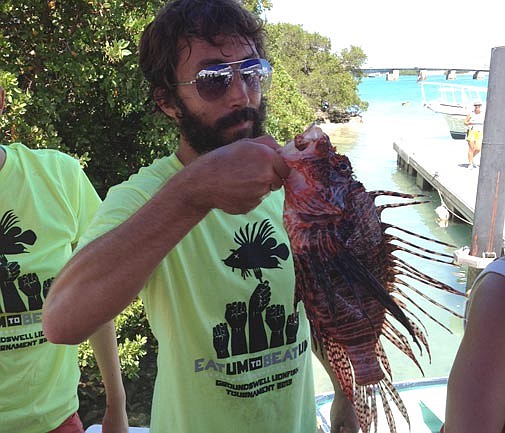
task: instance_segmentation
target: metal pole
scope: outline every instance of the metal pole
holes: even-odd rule
[[[505,47],[496,47],[491,50],[491,59],[483,137],[483,141],[476,199],[474,223],[472,231],[471,255],[480,257],[495,253],[497,257],[503,256],[504,243],[503,236],[505,220]],[[469,290],[480,270],[469,265],[467,279],[467,290]]]

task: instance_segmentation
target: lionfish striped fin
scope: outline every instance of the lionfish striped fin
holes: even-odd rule
[[[391,433],[396,433],[396,425],[391,407],[389,401],[393,401],[400,413],[405,419],[410,429],[410,419],[406,407],[394,386],[390,374],[386,374],[377,384],[371,385],[355,385],[353,402],[362,433],[370,433],[372,425],[374,426],[374,431],[377,432],[378,421],[377,400],[377,395],[380,396],[387,422]],[[385,370],[389,370],[388,365],[387,356],[381,343],[379,342],[377,348],[377,355],[381,362],[384,361]]]
[[[406,304],[399,299],[400,298],[395,297],[395,301],[404,311],[415,319],[415,321],[408,319],[411,327],[416,335],[417,338],[425,349],[428,355],[430,362],[431,358],[430,347],[426,335],[427,333],[426,328],[421,320],[411,311],[409,309]],[[391,313],[387,312],[386,313],[388,316],[396,320],[396,319]],[[424,330],[424,331],[419,327],[421,326]],[[422,349],[421,352],[422,355]]]
[[[435,279],[419,271],[411,266],[403,260],[397,257],[394,260],[396,268],[400,268],[402,270],[401,274],[408,276],[432,287],[449,292],[449,293],[465,297],[465,293],[463,293],[454,289],[450,286]]]
[[[404,311],[410,315],[422,329],[423,330],[419,332],[423,332],[426,336],[428,333],[427,329],[422,320],[410,309],[409,308],[406,303],[403,302],[399,297],[395,297],[395,298],[397,302]],[[399,290],[400,288],[396,287],[394,292],[398,295],[403,297],[411,302],[412,302],[408,297]]]
[[[385,233],[385,239],[390,243],[393,241],[401,242],[399,243],[410,246],[424,252],[438,256],[448,258],[453,259],[453,255],[434,250],[424,247],[422,247],[416,244],[389,233]],[[397,246],[399,244],[392,244],[393,246]],[[431,259],[430,255],[425,257]],[[452,262],[447,262],[450,263]]]
[[[424,374],[423,370],[415,355],[407,338],[386,319],[382,328],[383,336],[412,360],[423,374]]]
[[[354,289],[353,280],[358,281],[366,285],[371,295],[384,306],[387,311],[395,317],[398,322],[402,324],[412,337],[415,344],[422,350],[421,346],[414,331],[410,327],[410,322],[401,309],[382,284],[353,254],[347,251],[347,254],[336,254],[334,264],[337,267],[351,289],[356,292]],[[358,302],[360,297],[356,296]]]
[[[432,257],[419,252],[394,244],[390,244],[392,252],[393,251],[403,251],[410,254],[421,258],[426,259],[437,262],[446,264],[450,264],[450,263],[444,260]]]
[[[425,346],[428,357],[429,362],[431,363],[431,354],[429,345],[426,336],[421,330],[417,324],[411,321],[411,325],[418,338],[423,344]]]
[[[376,350],[375,351],[377,356],[380,361],[381,365],[383,366],[383,370],[391,381],[392,379],[392,370],[388,359],[380,339],[377,342]]]
[[[394,208],[428,203],[432,201],[424,194],[409,194],[396,192],[392,191],[382,190],[376,190],[374,191],[368,191],[368,193],[374,200],[380,196],[389,196],[409,199],[424,198],[428,198],[425,200],[417,200],[408,202],[388,203],[377,205],[376,208],[377,215],[380,216],[383,211],[388,208]]]
[[[375,395],[375,389],[372,387],[367,387],[366,391],[367,393],[368,401],[370,401],[371,410],[372,415],[372,419],[375,427],[375,433],[377,432],[378,421],[378,417],[377,406]]]
[[[382,385],[382,381],[377,384],[377,387],[380,395],[385,416],[389,427],[390,433],[397,433],[394,417],[388,400],[388,396]]]
[[[464,318],[463,316],[440,303],[425,294],[413,286],[398,278],[395,278],[395,282],[404,286],[408,288],[432,304],[452,314],[456,317],[460,319]],[[438,324],[442,326],[452,334],[452,332],[446,327],[424,310],[404,292],[399,289],[402,295],[411,302],[421,311],[433,320]]]
[[[379,216],[380,216],[383,211],[388,208],[396,208],[404,206],[416,205],[421,204],[430,203],[430,200],[426,200],[424,201],[416,201],[400,203],[391,203],[379,205],[376,206],[376,211]]]
[[[425,316],[432,320],[443,328],[451,334],[453,334],[453,332],[430,314],[417,303],[406,293],[399,288],[398,289],[398,293],[406,299],[413,304],[413,306],[420,310]],[[420,319],[410,311],[409,312],[410,314],[415,317],[416,321],[421,324],[426,331],[426,329],[424,325]],[[450,312],[456,315],[457,314],[451,311]],[[431,302],[430,298],[428,300]]]
[[[421,239],[430,241],[447,247],[453,248],[457,248],[456,246],[443,241],[424,236],[413,232],[398,226],[391,224],[383,222],[381,222],[382,225],[384,230],[388,228],[392,228],[397,230],[408,234]]]
[[[368,433],[371,425],[371,421],[373,417],[372,409],[373,405],[369,405],[370,400],[368,396],[367,389],[371,386],[362,386],[356,385],[354,391],[352,400],[361,430],[364,433]]]
[[[410,431],[410,421],[407,410],[398,392],[392,383],[386,378],[385,378],[379,382],[378,386],[381,397],[385,411],[386,417],[391,433],[396,432],[396,425],[394,419],[394,417],[389,404],[387,401],[389,396],[393,401],[406,421]]]
[[[353,372],[350,361],[344,348],[339,344],[335,342],[331,339],[324,340],[321,346],[321,352],[324,357],[324,347],[327,347],[326,354],[331,367],[335,373],[343,391],[349,400],[353,402],[353,385],[354,381],[353,376]]]
[[[374,198],[374,199],[378,197],[379,196],[389,196],[405,198],[409,199],[420,198],[428,198],[429,196],[425,194],[412,194],[392,191],[386,190],[374,190],[372,191],[368,191],[368,194]]]

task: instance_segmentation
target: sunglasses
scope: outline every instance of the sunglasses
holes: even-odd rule
[[[194,80],[183,82],[173,83],[172,86],[190,85],[195,84],[199,95],[203,99],[207,101],[213,101],[224,96],[230,86],[231,86],[235,72],[239,73],[242,79],[251,90],[263,93],[267,91],[271,81],[272,69],[267,60],[259,58],[250,59],[233,62],[210,65],[198,72]],[[239,67],[232,67],[237,64]]]

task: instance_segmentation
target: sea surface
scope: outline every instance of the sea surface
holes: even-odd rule
[[[441,203],[437,191],[421,191],[413,178],[397,166],[397,155],[393,148],[393,141],[411,138],[441,139],[453,142],[444,118],[424,107],[420,86],[416,76],[402,76],[396,81],[387,81],[385,76],[372,78],[365,78],[359,86],[360,99],[369,102],[369,107],[362,117],[362,121],[337,126],[325,124],[324,128],[339,152],[347,155],[350,159],[356,176],[368,190],[382,189],[408,193],[428,193],[431,202],[427,204],[388,209],[383,212],[383,220],[406,229],[453,245],[453,247],[435,247],[436,250],[451,255],[455,249],[470,244],[472,226],[454,219],[445,224],[439,222],[435,210]],[[425,378],[447,377],[462,336],[463,328],[462,320],[435,306],[425,300],[422,295],[412,294],[411,299],[447,328],[443,327],[408,303],[425,328],[431,355],[414,347],[414,352],[419,360],[420,368],[399,350],[386,341],[384,343],[391,365],[394,383]],[[464,294],[466,287],[466,269],[458,266],[438,263],[402,253],[400,257],[420,271],[438,279]],[[464,314],[465,298],[438,290],[416,282],[411,283],[417,290],[460,314]],[[324,370],[314,357],[316,393],[332,392],[332,386]],[[459,75],[450,83],[487,87],[487,78],[475,81],[471,75]],[[427,77],[429,82],[445,82],[445,75]],[[462,160],[466,160],[466,140],[457,140],[461,145]],[[405,238],[428,248],[429,243],[405,236]]]

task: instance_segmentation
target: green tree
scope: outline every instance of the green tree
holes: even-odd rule
[[[70,1],[4,0],[0,7],[0,70],[16,78],[16,84],[10,80],[8,90],[13,104],[1,121],[3,141],[22,141],[29,146],[56,148],[79,157],[88,164],[87,172],[102,198],[108,189],[154,158],[164,154],[175,144],[177,136],[161,116],[153,116],[147,98],[147,89],[137,65],[136,48],[141,31],[164,1],[158,0],[143,1],[137,0],[124,1],[82,0]],[[15,110],[18,102],[22,104],[22,113]]]
[[[360,67],[366,60],[366,56],[359,47],[342,50],[340,54],[336,54],[331,51],[331,42],[329,38],[322,36],[317,33],[310,33],[303,30],[302,26],[284,23],[267,25],[269,39],[269,51],[278,58],[295,82],[299,90],[309,103],[313,110],[319,109],[325,100],[330,105],[342,110],[355,106],[365,110],[368,105],[360,99],[357,90],[362,75]]]
[[[253,12],[257,15],[259,15],[266,10],[271,9],[273,3],[269,0],[244,0],[240,3],[242,3],[244,7]]]
[[[272,87],[267,96],[268,108],[268,114],[266,126],[267,131],[276,138],[281,144],[290,141],[297,134],[303,131],[307,125],[316,120],[314,111],[310,107],[306,100],[297,89],[297,86],[293,79],[286,71],[281,62],[274,58],[270,59],[274,70]]]

